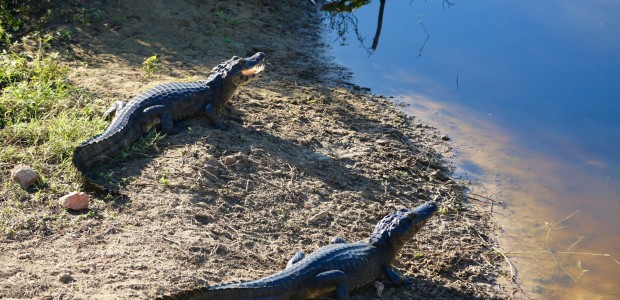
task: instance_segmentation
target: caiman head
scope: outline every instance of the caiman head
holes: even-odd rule
[[[264,69],[264,62],[265,54],[261,52],[258,52],[250,57],[244,58],[234,56],[230,59],[221,63],[212,69],[211,74],[208,80],[216,92],[224,99],[229,99],[237,89],[239,87],[249,83],[258,77]]]
[[[391,213],[382,219],[376,226],[368,242],[380,248],[387,248],[393,258],[398,252],[422,227],[438,209],[434,202],[427,202],[413,209],[402,209]]]

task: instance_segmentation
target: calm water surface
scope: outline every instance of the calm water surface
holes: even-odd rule
[[[501,246],[519,270],[518,279],[528,296],[539,299],[620,299],[620,1],[609,0],[489,1],[455,1],[455,6],[444,7],[441,1],[387,1],[382,32],[377,51],[369,56],[353,35],[349,35],[344,46],[338,41],[332,44],[335,59],[354,71],[356,83],[410,104],[406,110],[421,117],[452,137],[459,172],[482,183],[474,192],[507,203],[503,209],[495,208],[494,213],[505,231],[501,235]],[[369,47],[375,31],[379,0],[354,12],[359,20],[359,29]]]

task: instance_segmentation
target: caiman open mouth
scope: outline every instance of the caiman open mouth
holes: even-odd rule
[[[230,79],[233,84],[238,87],[239,86],[247,84],[256,78],[262,73],[265,68],[264,60],[265,54],[261,52],[257,52],[257,53],[250,57],[243,59],[237,57],[233,57],[231,64],[233,63],[236,64],[231,72],[234,72]]]
[[[250,57],[244,58],[234,56],[230,59],[214,67],[211,71],[209,78],[220,76],[224,81],[232,83],[237,86],[247,83],[258,76],[265,69],[264,60],[266,56],[263,52],[258,52]]]
[[[261,52],[257,52],[257,53],[250,57],[241,60],[244,65],[242,71],[241,69],[241,74],[245,76],[253,76],[257,75],[263,71],[265,67],[264,62],[265,54]]]
[[[242,70],[241,73],[246,76],[253,75],[257,75],[261,73],[264,69],[265,68],[264,63],[261,62],[255,65],[250,68]]]

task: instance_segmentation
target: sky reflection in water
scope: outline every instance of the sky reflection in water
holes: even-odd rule
[[[349,37],[347,46],[332,45],[336,60],[354,71],[356,83],[373,88],[373,92],[396,96],[412,105],[409,110],[452,136],[456,154],[455,159],[461,170],[478,178],[486,185],[486,194],[509,203],[508,209],[497,213],[507,231],[502,240],[505,251],[541,251],[512,256],[520,268],[519,278],[531,295],[557,298],[588,299],[592,297],[620,298],[620,264],[609,257],[582,255],[555,254],[565,270],[560,269],[547,249],[564,251],[582,236],[582,240],[570,250],[577,252],[606,253],[620,261],[620,118],[620,2],[608,0],[580,1],[460,1],[445,10],[439,1],[387,1],[383,29],[376,53],[369,57],[353,36]],[[370,44],[375,30],[379,0],[355,12],[360,21],[360,30]],[[562,223],[565,228],[552,231],[547,241],[548,224],[559,221],[578,210],[579,212]],[[576,278],[582,271],[577,267],[579,260],[586,272],[575,283],[566,273]],[[431,36],[425,45],[426,35],[420,21]]]

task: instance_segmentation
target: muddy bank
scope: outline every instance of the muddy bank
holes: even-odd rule
[[[312,252],[336,235],[351,241],[366,239],[379,219],[394,209],[415,206],[426,200],[436,200],[442,209],[402,252],[395,268],[414,279],[414,285],[384,291],[384,299],[472,299],[507,298],[507,288],[497,282],[502,275],[501,260],[493,250],[493,225],[488,215],[463,204],[465,185],[450,178],[450,167],[444,158],[451,149],[436,130],[416,118],[400,112],[397,106],[382,96],[355,92],[333,82],[347,80],[347,72],[326,58],[316,8],[308,1],[178,1],[93,2],[92,8],[99,16],[89,26],[76,21],[51,23],[50,30],[65,29],[71,31],[71,39],[56,46],[63,59],[72,69],[71,82],[95,95],[93,103],[84,103],[102,111],[113,101],[125,99],[159,83],[205,77],[210,68],[233,55],[246,55],[261,50],[269,56],[265,74],[233,98],[230,108],[222,113],[229,131],[214,130],[204,118],[191,119],[188,131],[163,138],[97,170],[110,184],[119,185],[126,197],[96,199],[99,217],[10,240],[1,240],[0,297],[18,298],[143,299],[201,285],[260,278],[283,268],[296,251]],[[157,54],[159,65],[152,77],[145,76],[143,61]],[[373,287],[356,292],[363,299],[377,298]]]

